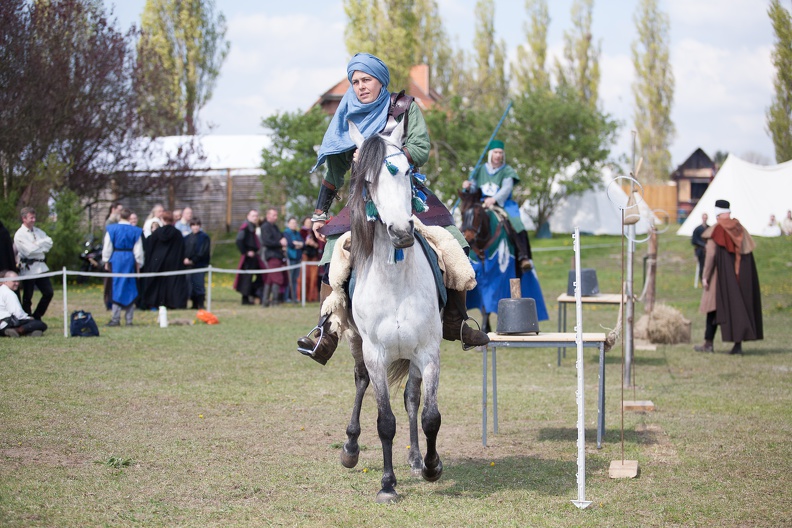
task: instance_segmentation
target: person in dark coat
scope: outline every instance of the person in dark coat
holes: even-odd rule
[[[185,254],[184,263],[185,267],[198,269],[207,267],[210,262],[210,237],[202,229],[202,225],[199,218],[195,217],[190,220],[190,227],[191,233],[185,237]],[[206,272],[199,272],[188,275],[189,295],[192,300],[192,309],[205,309],[204,305],[206,296],[205,283],[205,276]]]
[[[183,269],[184,251],[184,238],[180,231],[173,226],[173,215],[167,210],[162,216],[163,225],[154,231],[146,242],[150,243],[148,252],[145,256],[146,269],[148,272],[159,273]],[[185,276],[152,277],[148,279],[144,297],[147,305],[151,307],[163,306],[173,309],[185,309],[187,305],[187,290]]]
[[[703,238],[702,235],[708,227],[708,217],[707,213],[702,213],[702,223],[694,229],[691,239],[691,243],[694,247],[694,251],[699,265],[699,280],[702,280],[706,250],[706,242]]]
[[[703,345],[694,347],[696,351],[713,352],[713,341],[718,325],[721,326],[722,341],[735,343],[729,354],[742,354],[742,341],[763,340],[763,326],[761,308],[761,295],[758,276],[752,252],[755,248],[755,244],[751,236],[738,220],[731,218],[729,201],[717,200],[715,204],[716,224],[705,231],[702,236],[707,240],[704,269],[702,279],[703,292],[699,311],[706,314],[705,341]]]
[[[237,270],[259,270],[265,267],[259,255],[261,244],[256,232],[259,216],[257,210],[250,210],[245,221],[241,224],[236,239],[236,245],[241,255]],[[252,297],[256,295],[262,286],[264,280],[260,274],[237,274],[234,283],[234,289],[242,295],[242,305],[249,305],[254,304]]]
[[[0,220],[0,271],[17,271],[16,260],[13,243],[10,233],[4,224]]]
[[[285,266],[285,259],[284,250],[287,246],[287,240],[277,226],[278,213],[276,209],[270,207],[266,214],[265,221],[261,227],[261,244],[264,250],[264,261],[267,269],[276,269]],[[264,293],[262,297],[262,307],[274,305],[278,303],[280,292],[285,291],[288,280],[288,276],[285,270],[278,272],[266,273],[264,280]]]

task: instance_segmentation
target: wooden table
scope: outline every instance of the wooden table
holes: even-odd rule
[[[490,343],[482,348],[483,363],[482,394],[482,443],[486,447],[487,423],[487,351],[491,348],[492,370],[493,415],[494,434],[498,434],[497,403],[497,377],[496,354],[497,349],[502,347],[511,348],[535,348],[576,347],[576,333],[540,333],[536,335],[503,335],[495,333],[489,333]],[[606,333],[582,333],[583,348],[599,348],[598,420],[597,425],[597,448],[601,448],[604,433],[605,417],[605,370],[604,365],[605,353],[604,346],[606,337]]]
[[[583,305],[614,305],[618,306],[621,302],[621,295],[617,293],[603,293],[592,296],[584,296],[580,298]],[[575,304],[576,300],[574,295],[571,296],[563,292],[557,299],[558,307],[558,332],[566,332],[567,326],[567,304]],[[565,351],[560,346],[558,349],[558,365],[561,365],[562,351],[565,358]]]

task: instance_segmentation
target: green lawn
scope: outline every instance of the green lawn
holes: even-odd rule
[[[481,355],[444,341],[440,396],[443,423],[437,445],[446,470],[439,482],[430,484],[411,476],[406,462],[407,428],[400,393],[393,396],[398,425],[394,459],[401,502],[385,506],[373,503],[383,468],[376,430],[376,407],[370,392],[363,409],[360,464],[354,469],[344,469],[338,461],[353,398],[352,361],[344,345],[325,368],[297,354],[294,340],[314,324],[318,306],[242,307],[227,275],[214,277],[213,310],[222,324],[158,327],[155,312],[137,312],[133,328],[103,328],[97,339],[65,339],[62,334],[62,295],[58,288],[46,321],[51,328],[42,339],[0,339],[0,526],[387,526],[788,526],[792,481],[792,280],[792,239],[757,239],[756,257],[763,294],[765,341],[744,344],[745,356],[729,356],[717,337],[715,354],[694,353],[688,344],[636,352],[635,389],[626,390],[625,398],[653,400],[655,413],[624,413],[624,457],[639,461],[641,474],[636,480],[609,480],[608,464],[622,457],[620,398],[621,347],[619,343],[607,356],[607,428],[604,449],[595,449],[597,368],[596,351],[586,348],[587,497],[593,506],[579,511],[570,501],[576,499],[576,373],[572,356],[556,366],[556,350],[502,349],[498,355],[499,435],[488,434],[488,447],[481,446]],[[703,316],[697,313],[700,290],[693,290],[694,256],[688,239],[667,233],[660,238],[657,301],[676,307],[693,321],[694,342],[702,340]],[[556,296],[565,290],[571,256],[571,236],[533,241],[536,264],[552,320],[541,323],[543,331],[556,331]],[[611,237],[582,237],[582,265],[596,269],[602,292],[620,291],[620,239]],[[107,321],[99,285],[69,286],[69,309],[91,310],[101,325]],[[616,326],[616,308],[596,306],[584,308],[584,331],[593,332]],[[228,243],[215,247],[213,266],[234,267],[235,249]],[[640,291],[644,244],[636,252],[636,291]],[[170,312],[171,319],[193,320],[194,311]]]

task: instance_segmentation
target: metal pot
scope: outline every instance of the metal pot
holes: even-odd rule
[[[504,298],[499,301],[498,306],[497,334],[503,334],[539,333],[539,324],[535,300],[532,298]]]

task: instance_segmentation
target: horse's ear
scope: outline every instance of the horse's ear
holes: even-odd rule
[[[357,127],[353,122],[348,120],[349,131],[349,135],[351,139],[356,145],[359,149],[365,140],[365,139]]]

